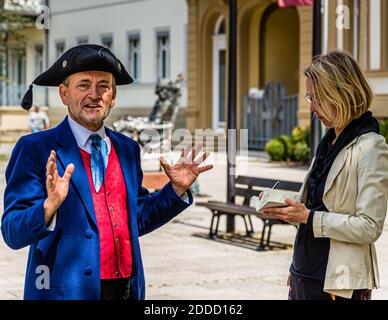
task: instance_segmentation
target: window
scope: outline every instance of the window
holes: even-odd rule
[[[89,41],[88,36],[79,36],[81,37],[77,37],[77,43],[78,45],[87,44]]]
[[[169,33],[168,31],[166,32],[158,32],[157,35],[157,74],[158,80],[163,79],[169,79],[170,77],[170,42]]]
[[[43,71],[44,66],[43,55],[43,45],[36,45],[35,48],[35,77],[39,76],[44,70]]]
[[[15,61],[16,62],[14,68],[14,78],[15,82],[19,85],[25,85],[26,83],[26,52],[25,48],[16,48],[13,53]]]
[[[64,53],[65,49],[65,42],[63,41],[60,41],[56,42],[56,57],[58,58]]]
[[[102,45],[110,50],[112,50],[113,44],[113,36],[111,35],[102,35],[101,37],[101,41]]]
[[[140,36],[138,35],[130,35],[128,40],[129,42],[129,67],[130,73],[134,80],[139,80],[140,76]]]

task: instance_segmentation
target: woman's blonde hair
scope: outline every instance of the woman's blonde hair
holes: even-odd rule
[[[305,76],[312,82],[314,99],[318,109],[333,121],[332,127],[344,127],[351,121],[358,118],[368,110],[371,104],[373,97],[372,91],[369,85],[356,62],[350,55],[343,52],[335,51],[315,57],[312,62],[304,71]]]

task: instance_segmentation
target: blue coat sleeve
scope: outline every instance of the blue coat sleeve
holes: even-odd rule
[[[178,196],[170,183],[168,183],[160,190],[150,195],[147,189],[143,188],[142,185],[143,175],[140,164],[140,150],[138,146],[136,146],[136,155],[138,190],[138,204],[137,215],[139,236],[146,234],[160,227],[168,222],[184,210],[193,203],[193,198],[190,190],[186,190],[190,201],[186,202]]]
[[[42,155],[38,147],[23,137],[17,143],[12,153],[6,172],[6,180],[7,184],[4,194],[4,213],[2,217],[2,222],[1,229],[3,237],[8,246],[14,249],[19,249],[32,244],[44,238],[52,232],[45,227],[43,205],[45,197],[45,166],[42,161]]]

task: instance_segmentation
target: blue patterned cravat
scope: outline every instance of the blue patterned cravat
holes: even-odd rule
[[[107,164],[108,154],[108,150],[106,142],[97,134],[93,134],[90,136],[91,142],[92,140],[91,169],[92,177],[96,193],[98,193],[102,185],[105,175]]]

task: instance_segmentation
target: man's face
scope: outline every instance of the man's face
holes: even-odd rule
[[[65,83],[60,85],[59,90],[62,102],[68,106],[70,116],[78,123],[92,131],[97,131],[103,124],[104,119],[109,115],[111,108],[113,108],[115,104],[115,88],[113,88],[113,76],[110,72],[96,71],[89,71],[87,72],[81,72],[70,75]]]

